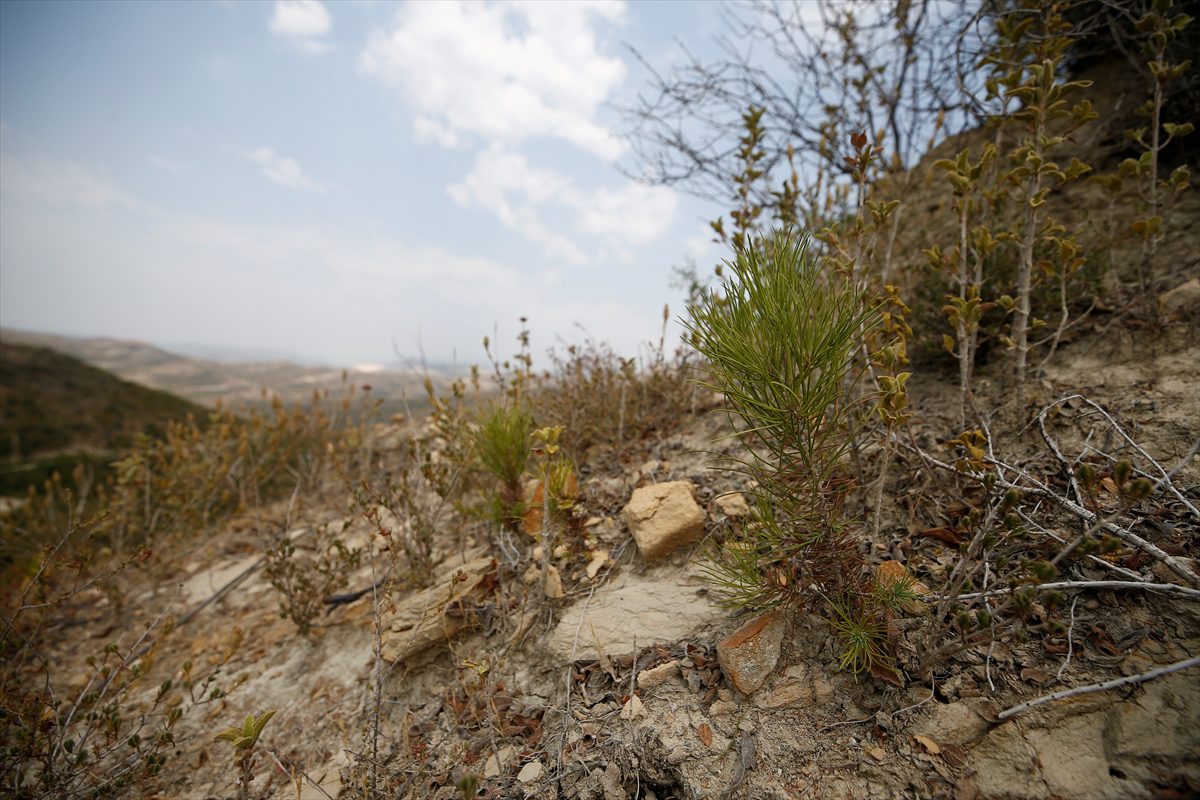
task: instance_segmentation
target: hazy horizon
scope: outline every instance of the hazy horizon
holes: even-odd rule
[[[678,316],[682,292],[669,286],[672,266],[693,257],[703,271],[721,259],[706,224],[722,210],[666,187],[641,185],[621,173],[632,165],[614,105],[631,101],[648,79],[627,45],[661,70],[680,59],[678,40],[703,57],[719,27],[720,7],[710,3],[326,3],[304,0],[270,4],[0,3],[0,324],[38,332],[286,353],[338,366],[424,357],[433,362],[480,363],[485,334],[504,356],[515,351],[519,317],[528,317],[534,351],[591,336],[628,355],[659,336],[664,302]]]

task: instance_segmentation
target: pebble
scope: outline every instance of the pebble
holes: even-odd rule
[[[544,769],[540,761],[534,761],[527,763],[520,771],[517,777],[518,781],[524,784],[532,783],[540,779],[543,775]]]

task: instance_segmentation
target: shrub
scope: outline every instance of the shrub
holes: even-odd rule
[[[746,456],[723,464],[758,482],[752,491],[761,522],[746,529],[740,539],[715,548],[708,572],[729,605],[747,610],[783,606],[798,610],[815,602],[835,610],[835,626],[848,643],[844,663],[857,669],[874,667],[881,659],[883,625],[878,620],[887,597],[861,578],[859,546],[841,509],[847,481],[840,479],[843,458],[850,448],[852,427],[866,415],[849,413],[873,398],[850,391],[860,368],[858,344],[880,323],[880,314],[861,289],[842,278],[823,275],[821,262],[809,253],[807,236],[779,231],[738,252],[720,294],[709,293],[687,321],[697,349],[708,361],[714,388],[724,393],[729,407],[743,425],[737,435],[744,441]]]
[[[266,550],[264,572],[269,582],[281,595],[281,616],[292,621],[302,636],[310,633],[315,620],[324,609],[326,599],[337,592],[360,565],[363,554],[361,548],[350,548],[338,537],[329,535],[330,529],[341,526],[335,522],[328,526],[320,526],[313,532],[314,542],[301,550],[299,540],[303,534],[293,537],[286,532],[279,534]]]
[[[552,350],[548,354],[550,368],[534,380],[529,395],[530,405],[539,425],[564,427],[563,445],[573,453],[581,455],[594,445],[607,444],[619,449],[634,446],[647,437],[668,434],[691,409],[692,393],[688,391],[688,362],[682,350],[667,354],[665,343],[669,309],[664,306],[662,335],[642,357],[621,357],[603,344],[590,340],[580,345],[567,346],[565,355]]]
[[[68,615],[78,594],[112,576],[112,569],[89,575],[83,569],[92,554],[66,548],[76,531],[70,531],[46,552],[11,609],[0,620],[0,753],[0,783],[17,798],[83,798],[117,796],[138,785],[141,797],[153,794],[148,788],[175,749],[175,726],[192,708],[225,698],[230,685],[220,686],[221,674],[242,643],[237,629],[228,646],[197,668],[186,661],[174,676],[154,686],[148,681],[162,643],[172,632],[172,623],[162,614],[139,632],[123,630],[95,652],[74,662],[50,655],[55,642],[47,624],[48,617]]]
[[[498,481],[499,486],[492,498],[491,516],[494,521],[512,531],[519,526],[524,510],[522,479],[525,473],[530,451],[529,437],[533,427],[533,415],[516,401],[506,403],[496,402],[486,412],[474,433],[473,440],[476,453],[482,467]]]

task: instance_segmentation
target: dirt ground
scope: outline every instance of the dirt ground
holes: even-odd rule
[[[120,630],[119,622],[147,623],[166,613],[177,627],[153,655],[147,687],[174,675],[183,661],[207,662],[241,639],[221,678],[229,695],[186,714],[153,797],[220,798],[237,796],[230,748],[212,736],[249,713],[277,712],[262,737],[252,797],[360,797],[372,786],[379,797],[462,798],[461,777],[475,775],[477,797],[583,798],[1061,798],[1186,797],[1200,793],[1200,685],[1195,668],[1144,683],[1049,703],[1002,722],[999,711],[1049,692],[1137,674],[1200,654],[1200,607],[1194,599],[1138,591],[1087,589],[1073,593],[1067,637],[1034,636],[968,648],[943,661],[928,678],[895,685],[839,669],[839,647],[826,620],[809,614],[789,619],[781,656],[763,688],[746,697],[721,674],[714,644],[742,622],[716,606],[695,565],[700,551],[691,547],[655,564],[641,560],[619,512],[635,487],[670,480],[692,481],[711,537],[741,524],[720,511],[715,499],[743,487],[735,476],[709,468],[706,454],[729,425],[720,414],[700,413],[671,434],[627,450],[600,448],[579,463],[586,548],[561,562],[564,597],[548,602],[528,579],[532,542],[460,539],[449,525],[438,547],[437,580],[478,572],[480,591],[439,623],[430,643],[391,663],[376,658],[372,594],[332,607],[309,638],[279,616],[276,596],[259,569],[258,528],[287,514],[286,503],[240,520],[160,572],[138,574],[120,620],[101,593],[86,595],[57,634],[65,664]],[[1200,502],[1200,455],[1179,463],[1200,434],[1200,352],[1194,320],[1177,320],[1163,333],[1098,317],[1050,363],[1035,392],[1044,404],[1078,393],[1096,404],[1157,463],[1173,470],[1182,498]],[[915,454],[901,452],[891,469],[879,534],[868,538],[867,564],[899,560],[916,579],[935,586],[957,558],[957,547],[926,532],[953,526],[953,478],[925,467]],[[1054,457],[1036,431],[1015,429],[1000,380],[983,373],[996,458],[1063,485]],[[1131,453],[1109,421],[1080,399],[1059,404],[1046,429],[1066,456]],[[914,442],[941,459],[956,412],[953,380],[926,373],[912,379]],[[1137,516],[1139,533],[1170,553],[1194,559],[1200,550],[1200,525],[1178,498],[1162,492]],[[350,538],[371,536],[367,525],[347,511],[343,492],[333,485],[307,518],[308,525],[335,524]],[[1153,580],[1172,580],[1164,568],[1126,553],[1125,566]],[[900,621],[900,656],[915,658],[926,643]],[[1109,578],[1102,570],[1079,566],[1067,577],[1078,580]],[[1078,522],[1048,511],[1043,522],[1069,532]],[[851,508],[868,534],[873,508]],[[373,576],[365,566],[349,585],[370,586]],[[863,449],[864,460],[879,458],[877,446]],[[415,591],[391,599],[401,608]]]

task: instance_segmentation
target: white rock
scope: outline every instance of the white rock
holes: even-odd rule
[[[545,771],[540,761],[535,760],[524,765],[518,774],[517,779],[523,784],[530,784],[540,779]]]
[[[590,600],[577,602],[565,611],[549,642],[551,649],[566,661],[586,653],[624,654],[658,642],[672,642],[690,636],[724,618],[725,613],[703,596],[696,595],[700,580],[690,575],[688,568],[683,567],[646,575],[622,573],[595,591]]]

